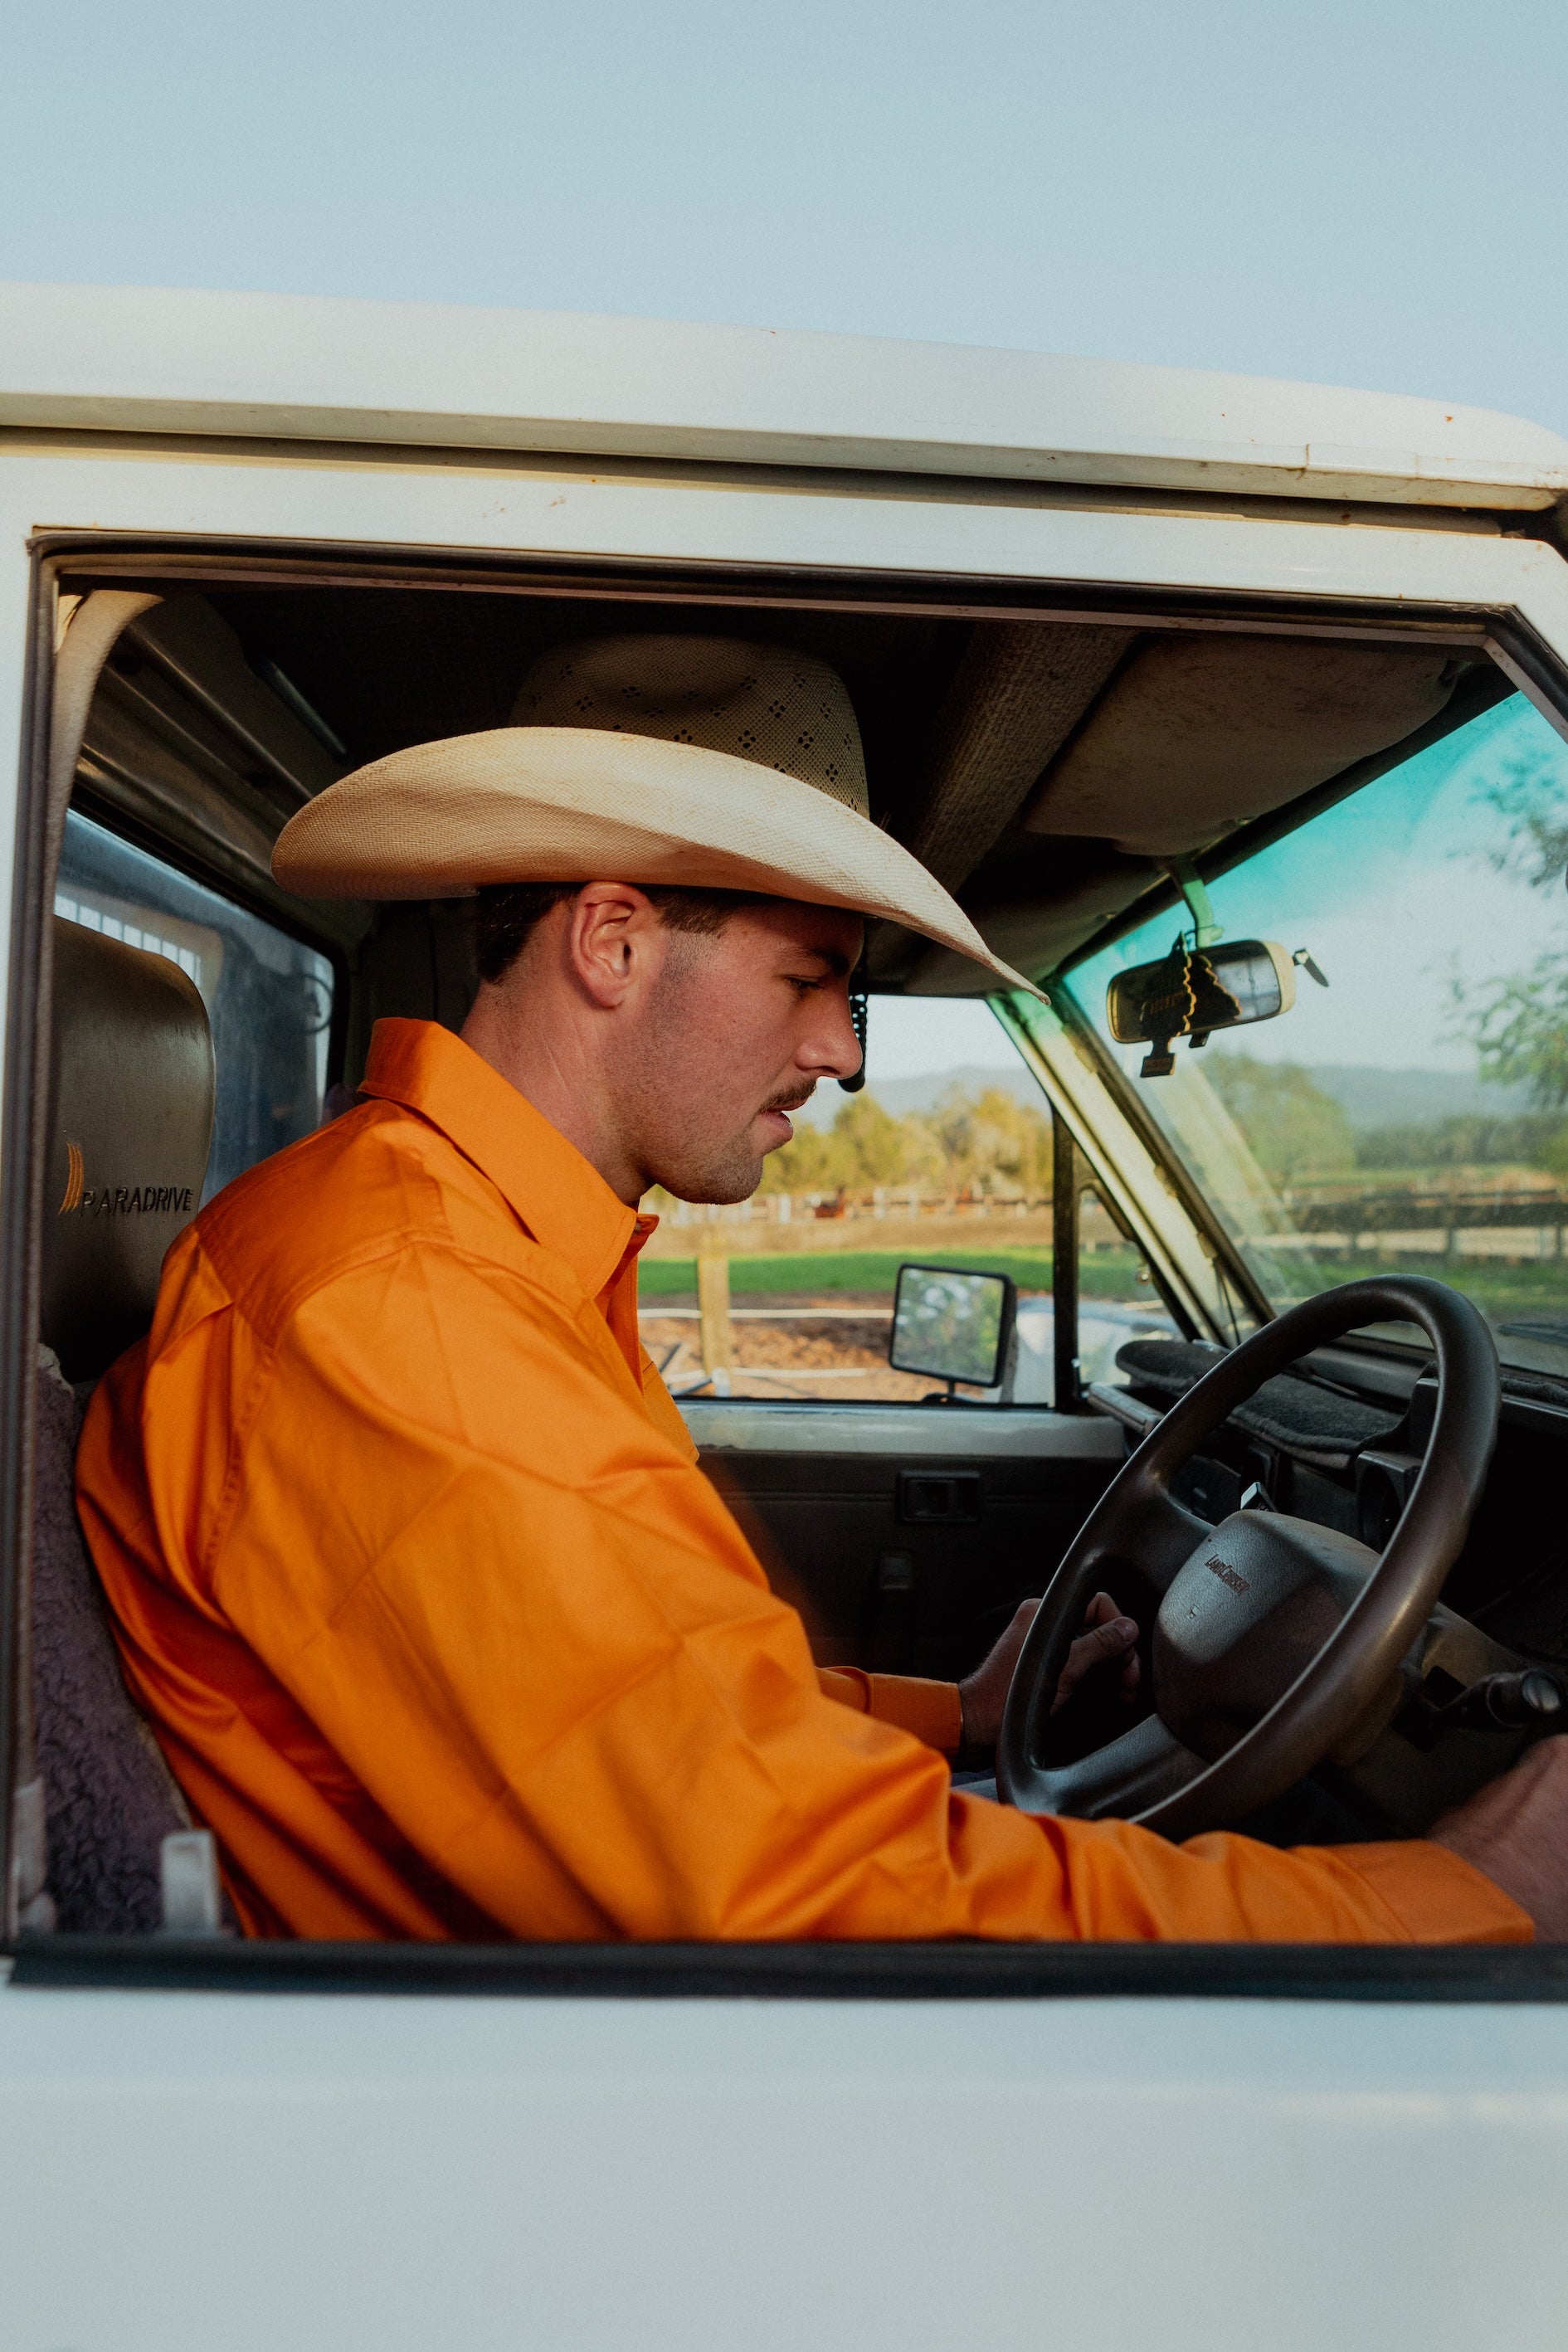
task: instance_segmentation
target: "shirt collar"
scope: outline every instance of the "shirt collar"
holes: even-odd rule
[[[658,1219],[639,1215],[619,1200],[595,1168],[531,1103],[460,1038],[435,1023],[388,1017],[374,1024],[361,1093],[401,1103],[437,1127],[499,1189],[534,1239],[568,1264],[589,1297],[596,1297],[652,1231]]]

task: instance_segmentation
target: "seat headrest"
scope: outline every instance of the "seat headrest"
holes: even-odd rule
[[[195,985],[174,962],[57,918],[54,922],[53,1032],[42,1276],[42,1335],[71,1381],[94,1377],[149,1327],[165,1251],[198,1208],[211,1142],[216,1097],[216,1063],[205,1009]]]

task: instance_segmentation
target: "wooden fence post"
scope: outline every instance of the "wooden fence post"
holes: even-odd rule
[[[697,1265],[701,1360],[716,1395],[729,1395],[734,1358],[730,1303],[730,1261],[716,1249],[700,1249]]]

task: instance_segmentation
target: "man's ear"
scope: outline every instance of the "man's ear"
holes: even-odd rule
[[[658,910],[643,891],[632,884],[596,881],[584,887],[569,907],[565,952],[574,977],[594,1003],[605,1010],[616,1009],[645,979],[657,960],[664,927]]]

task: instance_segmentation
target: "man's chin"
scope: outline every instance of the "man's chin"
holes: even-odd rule
[[[762,1179],[763,1164],[761,1157],[749,1158],[743,1163],[732,1162],[660,1176],[658,1180],[673,1197],[693,1205],[735,1205],[752,1198]]]

